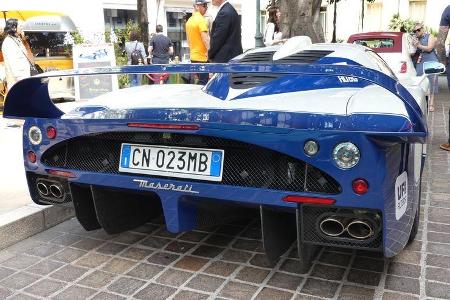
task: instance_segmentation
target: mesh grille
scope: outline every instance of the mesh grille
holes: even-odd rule
[[[377,250],[381,249],[382,243],[382,234],[380,229],[373,237],[366,240],[359,240],[351,238],[341,237],[343,238],[326,237],[318,232],[318,222],[324,214],[333,213],[338,213],[342,211],[342,208],[336,208],[312,206],[303,205],[302,208],[302,237],[303,241],[321,245],[347,247],[354,249],[358,249]],[[380,228],[382,228],[382,224],[379,224]],[[374,211],[374,213],[379,213]]]
[[[340,186],[332,177],[318,169],[302,161],[280,153],[262,147],[227,139],[206,136],[165,133],[131,132],[112,132],[107,133],[88,135],[71,139],[56,145],[47,150],[42,157],[42,162],[47,166],[60,168],[103,173],[119,174],[118,168],[119,164],[121,143],[136,143],[150,145],[177,146],[181,147],[221,149],[225,151],[225,156],[222,181],[215,184],[273,189],[277,190],[314,192],[329,194],[339,194]],[[181,177],[176,180],[183,180]]]
[[[230,86],[235,89],[247,89],[264,84],[273,80],[277,79],[282,76],[282,74],[264,73],[234,73],[230,75]]]

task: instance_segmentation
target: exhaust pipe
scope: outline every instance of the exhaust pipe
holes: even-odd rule
[[[366,239],[374,235],[374,230],[370,224],[367,221],[363,220],[358,220],[358,219],[353,221],[348,225],[347,230],[348,234],[352,237],[358,239]]]
[[[53,185],[50,185],[50,192],[52,196],[59,199],[63,197],[64,194],[62,189],[60,185],[55,184],[51,184]]]
[[[320,229],[325,235],[335,237],[340,235],[344,233],[345,229],[345,226],[342,221],[341,222],[338,218],[331,217],[327,218],[326,218],[320,222]]]
[[[42,182],[38,182],[36,186],[38,191],[39,191],[40,194],[44,196],[48,196],[49,194],[49,190],[46,184]]]

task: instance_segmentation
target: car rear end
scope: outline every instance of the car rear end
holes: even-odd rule
[[[203,90],[189,85],[138,87],[106,95],[104,101],[81,106],[68,113],[61,112],[49,102],[44,83],[35,77],[19,83],[9,96],[5,112],[8,116],[24,117],[24,159],[30,193],[34,201],[40,204],[73,204],[80,223],[88,230],[103,228],[111,234],[133,228],[158,215],[163,214],[168,231],[181,232],[247,215],[249,210],[260,214],[264,247],[269,258],[275,260],[296,241],[301,261],[308,264],[317,246],[325,245],[384,252],[387,257],[399,252],[406,243],[417,201],[417,183],[409,142],[422,142],[426,131],[414,100],[390,77],[369,69],[339,65],[247,64],[231,65],[196,65],[164,67],[166,71],[202,71],[218,73]],[[330,51],[300,53],[302,57],[325,57]],[[238,82],[246,86],[238,93],[229,89]],[[155,72],[158,66],[141,66],[142,72]],[[411,202],[396,203],[396,198],[403,199],[406,192]],[[31,94],[36,101],[26,107]]]
[[[348,40],[348,43],[352,43],[366,46],[370,48],[381,56],[400,80],[415,77],[416,73],[411,57],[412,46],[408,44],[408,34],[400,32],[369,32],[367,33],[363,33],[351,35]]]

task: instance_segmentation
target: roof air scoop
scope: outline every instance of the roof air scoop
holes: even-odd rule
[[[275,61],[286,57],[297,53],[301,51],[312,44],[310,37],[306,36],[296,36],[289,39],[277,50],[273,56],[273,61]]]

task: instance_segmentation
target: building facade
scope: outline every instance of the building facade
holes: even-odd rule
[[[388,26],[391,19],[394,14],[399,14],[402,19],[409,18],[413,20],[422,22],[427,26],[436,30],[438,29],[441,14],[445,7],[450,4],[450,0],[377,0],[373,3],[368,3],[364,0],[364,25],[361,21],[362,9],[362,0],[340,0],[337,4],[337,21],[336,23],[338,40],[346,41],[351,34],[359,32],[378,31],[384,31],[389,30]],[[323,22],[326,41],[331,41],[333,30],[333,23],[334,5],[328,5],[327,1],[323,0],[322,5],[323,11],[321,15]]]

